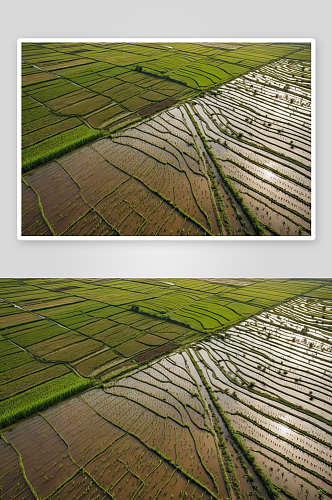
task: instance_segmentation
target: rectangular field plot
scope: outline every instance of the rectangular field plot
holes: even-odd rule
[[[274,42],[230,43],[225,40],[220,42],[132,43],[93,42],[79,43],[21,43],[22,80],[19,98],[22,117],[21,141],[22,145],[22,208],[19,237],[155,237],[211,236],[216,237],[283,237],[314,238],[315,232],[312,227],[311,170],[315,173],[311,158],[313,117],[311,110],[311,90],[315,69],[311,67],[312,42]]]
[[[0,461],[1,495],[5,498],[97,498],[125,500],[129,498],[219,500],[234,498],[240,500],[323,499],[332,497],[332,399],[331,395],[332,329],[331,279],[100,279],[0,280],[0,318],[22,317],[23,323],[2,323],[0,334],[0,408],[1,414]],[[53,298],[54,307],[46,297],[43,317],[33,322],[24,322],[24,315],[38,316],[35,312],[27,313],[14,307],[14,298],[25,304],[41,300],[41,292]],[[46,342],[60,342],[44,359],[31,353]],[[61,321],[77,322],[77,316],[83,316],[84,325],[64,330]],[[77,294],[88,296],[75,303],[62,303],[61,298],[74,298]],[[58,339],[75,336],[72,344],[64,347]],[[204,339],[202,323],[207,329],[208,337]],[[114,305],[116,294],[123,306]],[[201,323],[200,336],[194,328]],[[184,327],[184,318],[192,325]]]

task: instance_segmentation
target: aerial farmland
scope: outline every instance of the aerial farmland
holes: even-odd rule
[[[207,236],[232,237],[236,236],[307,237],[311,236],[311,161],[312,141],[311,82],[311,43],[240,43],[179,42],[171,43],[31,42],[25,41],[20,44],[20,59],[22,78],[19,100],[21,104],[21,203],[20,237],[102,237],[111,236],[164,237]]]
[[[280,500],[319,500],[332,498],[332,339],[332,279],[177,279],[1,279],[0,287],[0,497],[7,500],[40,499],[113,499]]]

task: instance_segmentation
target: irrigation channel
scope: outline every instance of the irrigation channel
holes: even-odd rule
[[[84,499],[102,498],[123,499],[250,499],[315,499],[332,498],[332,397],[331,393],[332,329],[332,301],[301,296],[252,317],[207,340],[189,345],[103,385],[50,408],[3,431],[0,440],[0,456],[1,498]]]
[[[137,125],[114,133],[51,162],[24,175],[22,185],[22,235],[103,236],[150,236],[257,235],[308,236],[311,230],[311,63],[284,58],[238,77],[214,90],[203,93],[198,97],[147,118]]]

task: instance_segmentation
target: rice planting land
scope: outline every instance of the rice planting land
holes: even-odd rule
[[[42,279],[2,279],[0,283],[0,494],[4,499],[174,499],[303,500],[332,498],[332,396],[331,392],[332,328],[332,280],[302,279]]]
[[[21,99],[22,121],[22,212],[20,235],[27,236],[311,236],[311,43],[171,43],[22,43],[21,47],[22,75]]]

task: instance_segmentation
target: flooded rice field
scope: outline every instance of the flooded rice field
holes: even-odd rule
[[[300,296],[245,320],[220,333],[132,370],[129,373],[48,409],[3,431],[0,441],[1,498],[104,499],[245,499],[320,499],[332,497],[332,397],[331,393],[332,329],[332,300]]]
[[[137,125],[90,144],[49,163],[22,176],[22,235],[29,236],[201,236],[206,235],[235,236],[258,235],[307,236],[311,234],[311,71],[310,62],[293,60],[284,58],[244,74],[213,90],[147,118]]]

